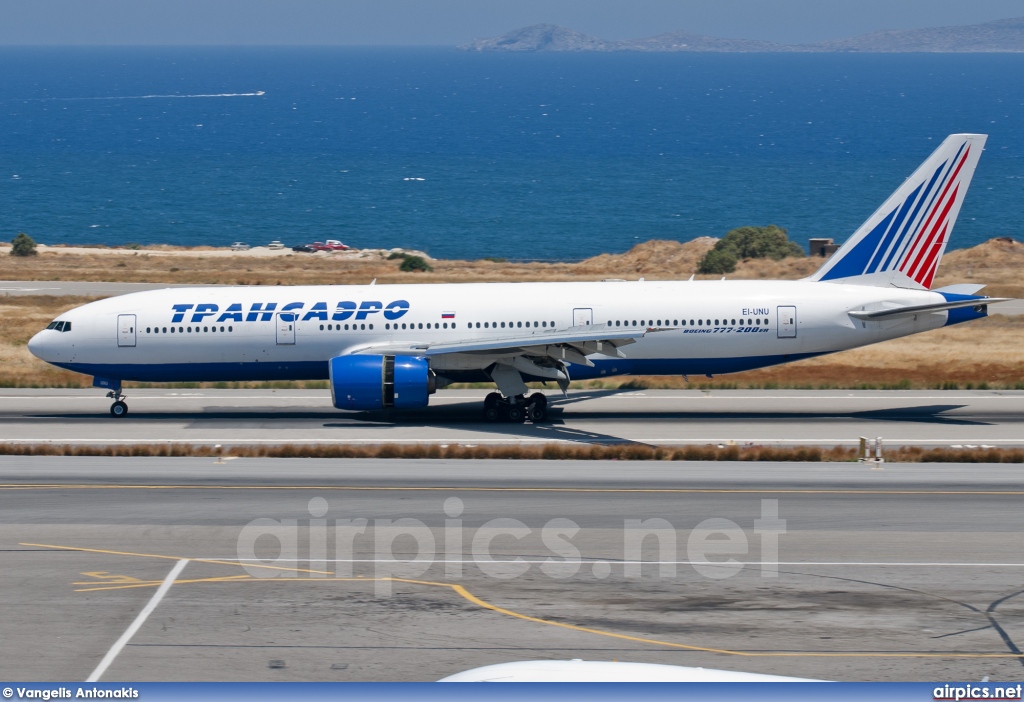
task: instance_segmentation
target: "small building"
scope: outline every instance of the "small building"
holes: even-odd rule
[[[825,258],[829,257],[839,249],[839,245],[835,244],[832,238],[811,238],[809,241],[809,255],[821,257]]]

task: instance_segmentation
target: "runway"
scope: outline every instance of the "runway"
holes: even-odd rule
[[[840,680],[1017,679],[1021,674],[1020,644],[1024,641],[1024,514],[1019,508],[1024,491],[1019,467],[1000,465],[887,465],[883,471],[852,464],[701,464],[481,461],[357,461],[242,459],[219,465],[210,459],[1,458],[0,463],[0,599],[0,677],[36,680],[85,680],[116,649],[100,680],[430,680],[477,665],[537,658],[645,661]],[[139,613],[156,599],[152,612],[139,623]]]
[[[655,446],[702,444],[848,446],[857,444],[861,436],[882,438],[886,446],[1024,447],[1024,391],[804,391],[800,390],[572,391],[566,400],[552,391],[550,421],[542,424],[487,424],[480,415],[485,390],[451,390],[437,392],[427,409],[397,414],[335,411],[328,390],[128,390],[129,415],[117,420],[108,415],[109,402],[99,390],[5,389],[0,390],[0,435],[9,443],[65,443],[89,445],[178,442],[199,445],[282,444],[286,443],[524,445],[563,442],[593,444],[640,443]]]
[[[0,295],[35,295],[112,296],[147,290],[163,289],[173,287],[201,287],[200,285],[186,284],[151,283],[92,282],[76,281],[0,281]],[[1024,314],[1024,300],[1012,300],[1007,302],[991,305],[991,314],[1016,315]]]

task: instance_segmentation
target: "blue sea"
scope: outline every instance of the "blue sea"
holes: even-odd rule
[[[255,246],[278,238],[290,244],[336,237],[355,247],[414,247],[437,257],[566,260],[626,250],[639,241],[719,236],[735,226],[776,223],[803,245],[809,237],[846,238],[949,132],[983,132],[991,135],[950,245],[959,249],[999,235],[1021,238],[1024,186],[1024,55],[688,54],[474,54],[439,48],[15,48],[0,48],[0,239],[24,230],[41,243],[227,245],[239,239]]]

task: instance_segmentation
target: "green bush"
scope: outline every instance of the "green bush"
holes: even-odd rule
[[[730,273],[735,270],[737,261],[736,257],[730,253],[713,248],[704,257],[699,264],[698,271],[703,274],[721,274]]]
[[[400,259],[405,260],[408,256],[408,254],[401,252],[392,252],[387,258],[386,260],[396,260]]]
[[[702,260],[699,267],[700,273],[726,273],[734,271],[737,260],[753,258],[769,258],[777,261],[787,257],[804,257],[804,250],[797,244],[789,240],[786,230],[775,225],[769,225],[764,227],[745,226],[729,231]]]
[[[33,239],[23,232],[20,232],[12,241],[12,248],[9,255],[20,256],[32,256],[37,255],[36,244]]]
[[[403,272],[428,272],[434,270],[421,256],[407,255],[398,269]]]

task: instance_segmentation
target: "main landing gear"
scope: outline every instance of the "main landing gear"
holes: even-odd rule
[[[128,407],[124,400],[125,396],[118,391],[111,390],[106,396],[114,399],[114,401],[110,408],[110,414],[114,417],[118,418],[123,417],[128,413]]]
[[[528,419],[535,424],[544,422],[547,418],[547,400],[545,395],[541,393],[535,393],[527,397],[523,394],[507,398],[503,397],[500,393],[494,392],[487,395],[484,404],[484,418],[489,422],[523,423]]]

